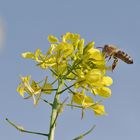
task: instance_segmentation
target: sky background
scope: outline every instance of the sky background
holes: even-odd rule
[[[83,120],[79,119],[81,118],[80,110],[72,110],[67,108],[59,118],[57,125],[56,135],[55,136],[56,140],[70,140],[93,126],[91,125],[96,124],[96,128],[94,132],[85,137],[84,140],[125,140],[140,139],[140,73],[140,4],[140,0],[101,0],[55,0],[23,0],[25,1],[17,0],[0,0],[0,81],[0,114],[4,115],[14,122],[23,126],[27,129],[35,131],[48,132],[50,108],[45,103],[40,102],[38,106],[34,107],[32,100],[23,100],[16,91],[16,87],[20,81],[19,74],[22,74],[23,76],[31,74],[34,80],[40,80],[48,74],[44,71],[36,67],[34,62],[30,60],[26,60],[20,57],[20,53],[28,51],[35,51],[38,47],[43,51],[47,51],[49,44],[47,40],[47,35],[52,34],[58,37],[67,32],[79,33],[87,42],[94,40],[97,46],[102,46],[105,44],[114,44],[132,56],[134,60],[134,65],[128,65],[120,61],[114,72],[110,74],[115,83],[111,86],[112,94],[111,98],[105,100],[104,103],[109,116],[95,117],[92,111],[87,111]],[[27,134],[19,132],[8,124],[4,119],[4,117],[0,115],[0,140],[44,140],[47,138],[40,136]],[[4,38],[5,42],[2,42]],[[1,36],[4,34],[5,37]]]

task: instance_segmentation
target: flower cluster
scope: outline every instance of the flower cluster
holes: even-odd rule
[[[39,48],[34,53],[30,52],[26,52],[22,54],[22,57],[32,59],[36,62],[39,67],[45,70],[50,70],[54,76],[55,80],[59,80],[63,81],[63,84],[66,88],[59,92],[59,94],[63,92],[68,90],[72,95],[72,103],[80,105],[84,109],[92,109],[96,115],[104,115],[105,113],[104,107],[100,101],[94,101],[94,96],[98,95],[102,98],[107,98],[111,96],[111,91],[109,87],[113,82],[110,76],[106,76],[106,71],[109,69],[106,65],[106,60],[102,52],[98,49],[94,47],[95,42],[90,42],[85,45],[84,40],[85,39],[81,39],[79,34],[74,34],[69,32],[64,35],[62,35],[61,40],[52,35],[48,36],[48,40],[50,43],[50,48],[44,55]],[[53,89],[53,84],[48,83],[46,79],[42,87],[36,82],[33,80],[30,84],[30,77],[29,76],[25,77],[21,77],[21,81],[22,81],[19,85],[17,90],[23,97],[25,92],[34,99],[34,103],[37,104],[38,100],[39,100],[42,93],[52,93]],[[88,92],[91,92],[90,96],[87,96]]]

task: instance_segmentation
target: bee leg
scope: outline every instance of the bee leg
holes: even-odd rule
[[[118,62],[118,60],[115,56],[114,59],[112,66],[112,72],[114,70]]]
[[[108,61],[113,57],[111,56],[109,56]]]
[[[105,59],[106,59],[110,56],[108,55],[107,54],[107,53],[102,54],[104,55]]]

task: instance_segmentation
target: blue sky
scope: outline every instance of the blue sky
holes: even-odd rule
[[[31,100],[23,100],[16,91],[16,88],[20,80],[19,78],[19,74],[26,75],[31,74],[34,79],[42,79],[47,73],[37,68],[33,62],[29,60],[25,60],[20,57],[20,53],[27,51],[33,51],[39,48],[44,51],[48,50],[49,44],[46,37],[50,34],[53,34],[59,37],[63,34],[69,31],[75,33],[79,33],[88,42],[94,40],[97,46],[101,46],[105,44],[114,44],[132,56],[134,60],[134,65],[128,65],[120,61],[115,71],[109,74],[113,77],[114,83],[112,87],[112,97],[104,101],[108,115],[103,117],[95,117],[91,111],[87,111],[85,117],[81,122],[80,117],[80,111],[67,109],[60,117],[57,125],[56,136],[56,140],[70,140],[79,134],[90,128],[93,124],[97,124],[94,133],[88,135],[84,140],[102,140],[100,139],[109,140],[120,140],[124,139],[131,140],[140,138],[139,130],[140,124],[140,108],[139,110],[140,102],[139,80],[140,60],[140,0],[116,0],[118,1],[108,0],[104,1],[98,0],[86,0],[88,1],[74,0],[26,0],[23,1],[15,0],[10,1],[6,0],[0,0],[0,19],[3,19],[6,34],[5,39],[5,45],[1,47],[0,56],[0,112],[16,123],[22,125],[27,129],[35,131],[39,130],[44,132],[48,132],[50,108],[41,102],[37,107],[34,107]],[[44,137],[20,133],[9,125],[1,115],[0,117],[0,139],[7,140],[11,139],[16,140],[45,140]]]

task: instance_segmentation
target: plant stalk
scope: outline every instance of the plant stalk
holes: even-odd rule
[[[49,133],[48,140],[54,140],[55,131],[56,125],[56,120],[58,116],[58,112],[59,100],[60,94],[58,94],[61,90],[62,85],[62,81],[59,80],[58,83],[58,88],[56,92],[56,94],[54,98],[54,100],[52,106],[52,110],[50,124],[50,128]]]

